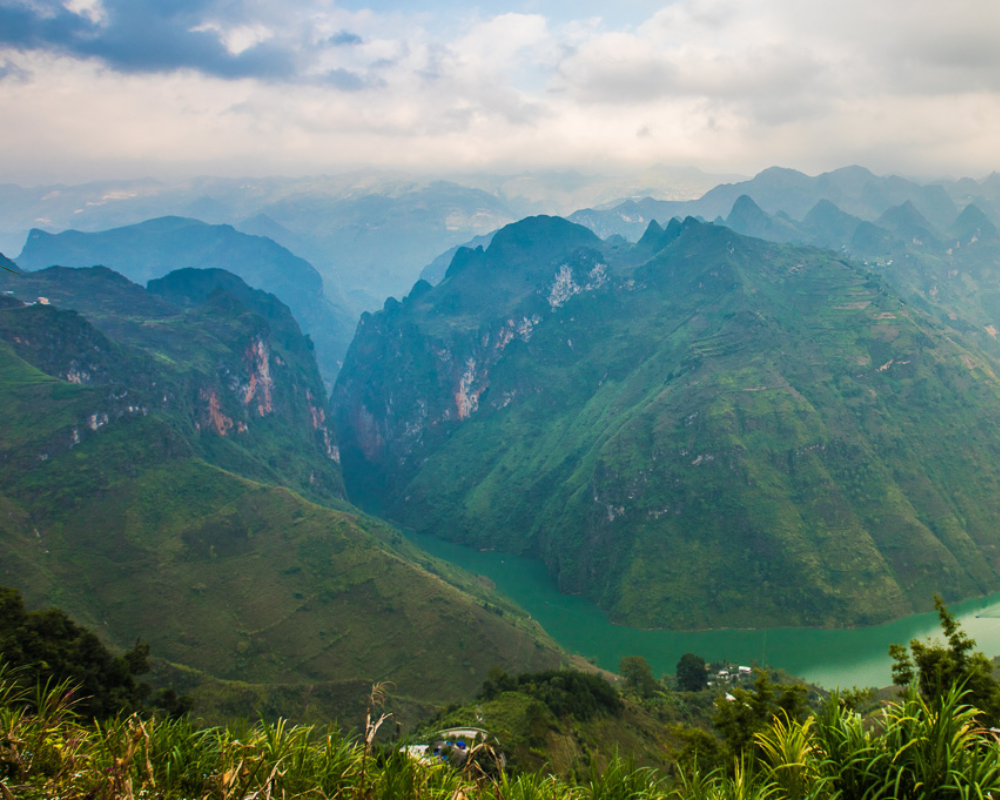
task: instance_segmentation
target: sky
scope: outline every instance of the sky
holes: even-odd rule
[[[1000,4],[994,0],[680,0],[531,0],[475,3],[435,0],[0,0],[0,182],[35,184],[136,177],[308,175],[374,167],[424,173],[568,169],[607,173],[635,171],[654,164],[693,165],[707,171],[752,174],[774,164],[816,173],[857,162],[881,174],[982,177],[1000,167]]]

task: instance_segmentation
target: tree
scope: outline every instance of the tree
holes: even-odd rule
[[[545,705],[557,717],[572,715],[581,721],[601,713],[617,714],[621,709],[621,700],[612,686],[601,676],[569,670],[551,670],[511,676],[498,667],[490,669],[489,678],[484,682],[478,697],[484,700],[492,700],[504,692],[520,692],[531,696]]]
[[[934,601],[947,646],[935,641],[912,639],[908,648],[900,644],[889,645],[889,653],[894,662],[892,669],[894,685],[904,686],[916,682],[920,692],[928,701],[939,702],[953,686],[958,686],[966,691],[965,701],[979,709],[981,721],[994,726],[1000,718],[1000,686],[992,677],[992,666],[983,652],[974,652],[976,642],[963,631],[940,597],[935,594]]]
[[[676,674],[680,691],[693,692],[700,691],[707,687],[707,680],[706,663],[704,659],[692,653],[685,653],[677,664]]]
[[[774,717],[784,712],[788,720],[803,720],[808,712],[807,698],[808,689],[802,684],[772,684],[766,672],[757,670],[753,690],[733,688],[730,694],[715,701],[716,709],[712,723],[723,736],[731,755],[738,756],[749,750],[755,734],[768,726]]]
[[[490,700],[494,699],[502,693],[517,690],[518,682],[516,678],[511,676],[498,666],[494,666],[489,669],[487,680],[483,684],[479,694],[480,699]]]
[[[648,698],[653,696],[661,689],[653,676],[650,666],[642,656],[628,656],[621,659],[619,665],[619,672],[625,680],[626,689],[633,691],[643,698]]]
[[[133,649],[117,657],[105,647],[94,633],[77,624],[58,608],[28,611],[20,594],[16,589],[0,586],[0,660],[16,669],[19,680],[29,686],[54,681],[67,681],[73,685],[78,699],[76,710],[85,715],[100,719],[144,709],[152,692],[149,686],[135,680],[136,676],[149,671],[149,644],[137,641]],[[172,716],[184,714],[193,704],[190,698],[160,691],[153,703]],[[164,705],[154,702],[162,698]]]
[[[726,760],[724,748],[718,738],[699,728],[683,725],[676,725],[671,728],[671,732],[681,745],[675,759],[678,766],[684,771],[699,771],[703,774],[707,774],[713,770],[725,766]]]

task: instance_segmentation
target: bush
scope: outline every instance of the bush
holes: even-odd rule
[[[622,702],[614,688],[601,676],[568,670],[553,670],[512,676],[496,668],[484,683],[479,697],[491,701],[504,691],[519,691],[530,695],[546,705],[556,717],[570,715],[580,720],[586,720],[600,713],[618,714],[622,707]]]

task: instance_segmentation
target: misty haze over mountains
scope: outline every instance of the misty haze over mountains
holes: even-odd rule
[[[0,796],[440,797],[811,796],[1000,792],[1000,550],[1000,3],[848,0],[577,0],[0,0],[0,652]],[[62,714],[76,694],[32,692],[36,678],[94,687],[115,724]],[[400,748],[412,732],[431,749]],[[947,644],[924,644],[940,622]]]
[[[890,208],[910,202],[939,231],[946,231],[964,207],[972,205],[1000,225],[1000,177],[922,183],[894,176],[878,176],[858,165],[814,176],[774,166],[749,180],[730,182],[692,168],[657,167],[632,175],[609,177],[548,173],[502,176],[482,174],[447,180],[418,178],[400,173],[358,172],[325,178],[199,179],[178,183],[147,181],[27,188],[0,185],[0,208],[4,220],[0,240],[23,267],[108,265],[139,281],[164,275],[177,265],[229,268],[258,287],[275,292],[293,307],[301,325],[317,342],[321,369],[328,381],[335,377],[361,311],[378,309],[388,296],[402,297],[419,277],[437,284],[459,247],[487,245],[496,229],[531,213],[561,214],[605,237],[616,234],[637,242],[653,219],[664,225],[672,216],[724,221],[737,231],[779,241],[795,241],[845,249],[850,242],[791,229],[829,204],[860,222],[875,222]],[[246,252],[277,247],[269,279],[257,273],[234,243]],[[777,219],[769,223],[742,219],[738,201],[744,196]],[[164,220],[152,227],[152,219],[166,216],[190,218],[190,223]],[[308,280],[294,275],[303,269],[314,274]],[[197,221],[230,229],[197,227]],[[102,236],[70,235],[73,230]],[[322,276],[322,288],[311,285]]]
[[[357,311],[379,306],[386,296],[407,292],[423,266],[446,250],[531,213],[568,214],[585,206],[615,203],[630,197],[675,200],[695,198],[729,176],[713,176],[692,168],[660,167],[620,178],[564,173],[429,178],[389,172],[362,171],[329,177],[241,179],[202,178],[174,183],[146,180],[28,188],[0,184],[0,251],[13,256],[21,251],[31,228],[53,233],[69,229],[91,232],[135,224],[160,216],[190,217],[211,224],[230,224],[249,234],[267,236],[312,263],[324,278],[328,297]]]
[[[820,199],[830,201],[846,212],[871,222],[888,208],[909,199],[940,227],[946,228],[960,209],[972,201],[999,224],[997,177],[920,183],[897,177],[879,177],[861,167],[848,167],[813,177],[788,169],[772,168],[747,181],[733,181],[732,176],[710,175],[693,168],[659,167],[619,178],[547,173],[502,176],[483,175],[437,180],[396,173],[362,172],[323,178],[218,179],[202,178],[184,182],[132,181],[28,189],[8,184],[0,187],[0,251],[13,256],[24,248],[28,232],[34,228],[52,233],[71,229],[90,232],[140,223],[161,216],[189,217],[210,224],[231,224],[244,233],[268,237],[309,262],[323,275],[326,295],[335,304],[355,313],[378,307],[386,296],[405,294],[425,266],[449,250],[532,213],[559,214],[586,225],[602,236],[618,233],[635,242],[650,221],[691,214],[710,220],[728,217],[737,198],[744,193],[765,210],[801,220]]]

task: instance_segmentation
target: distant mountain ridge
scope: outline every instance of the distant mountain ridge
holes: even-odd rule
[[[846,213],[866,221],[874,221],[889,208],[910,202],[936,225],[946,226],[959,214],[959,208],[973,202],[1000,222],[1000,194],[995,187],[1000,182],[987,179],[980,182],[970,180],[922,184],[895,176],[881,177],[860,166],[850,166],[812,177],[791,169],[775,167],[765,170],[750,180],[717,186],[695,201],[667,202],[650,199],[631,200],[613,208],[580,210],[570,215],[569,219],[589,227],[604,238],[616,232],[632,241],[637,241],[651,220],[657,220],[661,225],[673,217],[697,216],[709,221],[729,217],[740,197],[747,196],[768,215],[783,213],[793,220],[801,220],[821,201],[830,202]]]
[[[438,177],[369,170],[330,176],[249,178],[200,177],[171,183],[149,179],[31,187],[0,185],[0,251],[17,253],[30,229],[95,231],[125,226],[168,215],[198,218],[209,224],[229,224],[246,233],[266,236],[311,262],[324,278],[328,299],[351,316],[380,307],[386,296],[401,297],[416,280],[422,268],[447,251],[530,214],[579,214],[573,220],[590,225],[603,238],[616,232],[636,241],[651,218],[664,222],[672,216],[726,217],[739,194],[749,194],[770,214],[782,209],[796,220],[823,196],[855,215],[872,221],[886,208],[910,199],[936,224],[940,209],[951,203],[959,209],[973,201],[1000,225],[1000,179],[920,181],[875,176],[863,167],[849,167],[812,178],[792,170],[773,168],[748,181],[732,175],[711,175],[693,168],[658,165],[632,174],[609,176],[548,172],[507,175],[475,174]],[[795,197],[794,207],[772,206],[771,198]]]
[[[225,269],[253,286],[276,295],[291,308],[304,331],[310,334],[318,348],[318,360],[325,377],[330,381],[334,377],[353,332],[354,322],[348,312],[331,304],[324,294],[323,280],[313,266],[268,238],[241,233],[228,225],[209,225],[197,220],[178,217],[161,217],[130,226],[98,232],[67,231],[53,235],[37,229],[31,231],[17,262],[23,269],[36,270],[55,265],[70,267],[106,266],[141,284],[183,267]]]
[[[769,215],[747,196],[739,197],[725,224],[738,232],[771,241],[800,243],[829,248],[856,259],[909,303],[935,316],[939,321],[997,357],[1000,353],[1000,231],[976,203],[971,202],[953,219],[932,223],[911,200],[886,209],[875,221],[862,220],[843,211],[827,200],[820,201],[799,223],[782,213]]]
[[[535,218],[502,229],[486,250],[459,251],[440,285],[418,284],[407,298],[363,319],[332,395],[349,495],[415,528],[471,544],[539,556],[565,591],[585,593],[625,625],[672,628],[871,624],[927,607],[933,591],[964,598],[1000,588],[1000,563],[996,559],[1000,438],[1000,388],[995,360],[933,318],[901,302],[878,276],[827,251],[765,242],[692,219],[650,227],[635,247],[604,240],[563,220]],[[745,203],[744,220],[767,221]],[[813,217],[844,221],[823,207]]]
[[[322,274],[330,301],[354,314],[380,307],[386,296],[404,294],[417,278],[421,268],[444,251],[526,215],[540,213],[568,213],[587,204],[602,205],[632,196],[674,199],[696,197],[732,175],[709,175],[694,168],[658,166],[630,175],[608,176],[548,172],[511,175],[477,174],[436,177],[375,170],[358,170],[333,176],[216,178],[206,176],[171,182],[150,179],[96,182],[77,186],[55,185],[26,188],[10,184],[0,185],[0,250],[13,253],[21,248],[30,229],[96,231],[132,225],[168,215],[201,219],[210,224],[229,224],[246,233],[268,237],[311,262]]]

